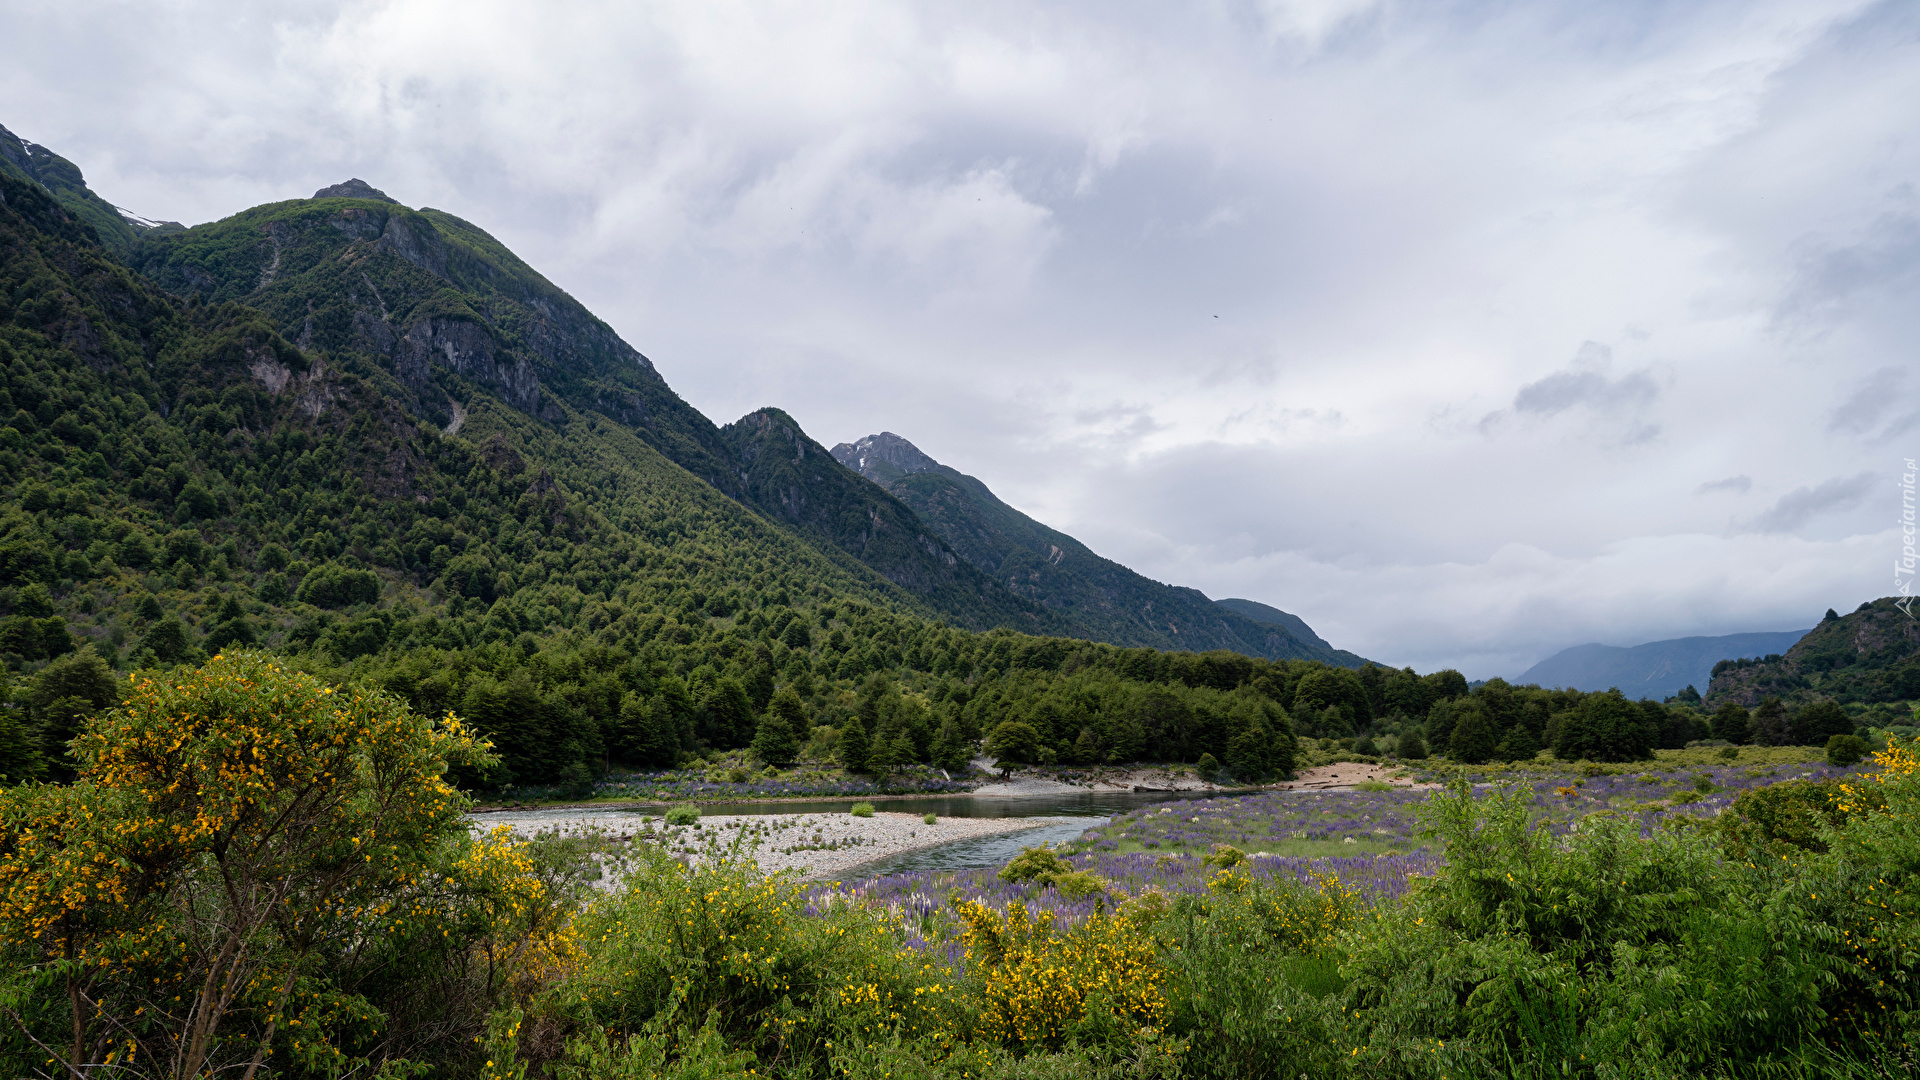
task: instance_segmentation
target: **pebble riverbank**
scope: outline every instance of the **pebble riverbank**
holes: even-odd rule
[[[661,818],[583,810],[573,814],[492,812],[469,819],[476,830],[505,826],[526,837],[543,832],[597,831],[634,842],[658,844],[677,854],[697,854],[715,842],[725,849],[739,842],[741,852],[751,854],[765,873],[792,869],[808,880],[836,880],[855,874],[862,864],[904,852],[977,837],[1010,833],[1069,822],[1082,822],[1092,828],[1100,819],[1055,817],[993,818],[940,818],[930,826],[919,815],[878,811],[869,819],[841,813],[743,815],[703,817],[694,826],[672,827]]]

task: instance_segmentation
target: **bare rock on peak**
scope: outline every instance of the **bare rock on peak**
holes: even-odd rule
[[[360,179],[352,178],[345,182],[320,189],[311,197],[316,199],[325,198],[341,198],[370,199],[392,203],[399,205],[397,201]]]
[[[885,486],[898,477],[937,469],[940,464],[903,438],[888,431],[874,435],[869,435],[853,443],[839,443],[829,453],[843,465]]]

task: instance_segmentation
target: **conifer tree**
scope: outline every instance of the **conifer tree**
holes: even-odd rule
[[[859,716],[849,717],[840,734],[837,755],[843,767],[850,771],[859,772],[868,770],[871,753],[870,737],[865,725]]]
[[[968,766],[968,758],[966,741],[956,720],[951,715],[943,720],[935,736],[933,746],[933,764],[951,773],[963,772]]]

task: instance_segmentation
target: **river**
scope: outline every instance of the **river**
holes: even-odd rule
[[[1077,818],[1075,822],[1054,822],[1018,832],[971,838],[888,856],[860,866],[862,876],[912,872],[973,869],[1002,866],[1024,847],[1071,840],[1117,815],[1157,803],[1221,797],[1218,792],[1075,792],[1015,797],[978,796],[967,794],[908,797],[876,801],[875,807],[886,812],[959,818]],[[778,801],[700,802],[702,816],[809,814],[845,814],[860,798],[838,798]],[[595,815],[661,816],[669,804],[636,804],[622,807],[590,807]],[[573,807],[516,811],[515,817],[564,819],[578,814],[586,807]]]

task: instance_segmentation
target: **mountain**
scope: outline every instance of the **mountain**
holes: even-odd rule
[[[1785,652],[1808,631],[1789,631],[1671,639],[1629,647],[1588,644],[1571,647],[1535,664],[1519,677],[1517,683],[1595,691],[1617,688],[1633,698],[1665,699],[1688,687],[1706,687],[1717,663],[1738,657],[1758,657]]]
[[[718,429],[674,395],[644,357],[477,227],[436,211],[405,209],[362,180],[188,230],[149,230],[121,249],[81,213],[94,203],[75,169],[64,198],[30,175],[0,174],[0,783],[67,774],[66,744],[84,715],[112,704],[110,670],[163,670],[239,646],[259,647],[340,684],[394,693],[428,716],[454,710],[495,741],[501,764],[455,777],[465,787],[564,783],[576,791],[610,767],[673,764],[695,753],[740,751],[772,716],[826,754],[858,716],[882,769],[962,755],[997,724],[1018,719],[1035,727],[1041,761],[1216,760],[1253,778],[1290,769],[1296,705],[1310,734],[1369,722],[1367,674],[1227,652],[1168,652],[1096,643],[1064,614],[1015,596],[955,552],[904,503],[842,466],[774,408]],[[1082,639],[1009,629],[1065,627]]]
[[[1865,603],[1844,618],[1830,609],[1825,618],[1783,654],[1760,659],[1726,660],[1714,666],[1706,696],[1708,706],[1714,707],[1729,701],[1750,707],[1767,697],[1778,697],[1790,704],[1832,699],[1845,704],[1874,704],[1920,700],[1920,623],[1897,606],[1897,598],[1891,597]]]
[[[1368,661],[1329,646],[1294,616],[1246,600],[1216,604],[1197,590],[1158,583],[1091,551],[1080,542],[1002,503],[981,481],[935,461],[903,437],[885,432],[833,447],[833,457],[849,469],[885,488],[929,525],[960,556],[1019,595],[1065,617],[1100,640],[1129,645],[1200,651],[1222,648],[1262,657],[1313,659],[1357,669]]]
[[[1299,617],[1262,603],[1245,599],[1229,598],[1213,601],[1218,606],[1260,623],[1284,627],[1300,639],[1327,649],[1333,647],[1321,638]]]
[[[151,222],[133,216],[107,202],[87,187],[80,169],[71,162],[40,145],[23,140],[4,127],[0,127],[0,175],[38,183],[50,193],[64,209],[94,229],[99,242],[111,249],[123,253],[148,231],[169,231],[182,228],[175,222]]]
[[[1034,604],[1024,603],[961,560],[892,496],[835,466],[824,450],[777,409],[753,414],[722,430],[673,392],[644,355],[477,226],[440,210],[410,210],[356,178],[298,199],[256,207],[211,224],[144,239],[131,250],[130,264],[164,289],[211,304],[241,302],[264,313],[283,337],[324,365],[353,360],[391,376],[406,412],[448,432],[458,432],[478,395],[489,394],[551,428],[573,416],[598,417],[629,429],[661,454],[718,490],[857,560],[967,627],[1013,626],[1031,632],[1070,632],[1074,627]],[[290,377],[274,367],[267,378]]]

